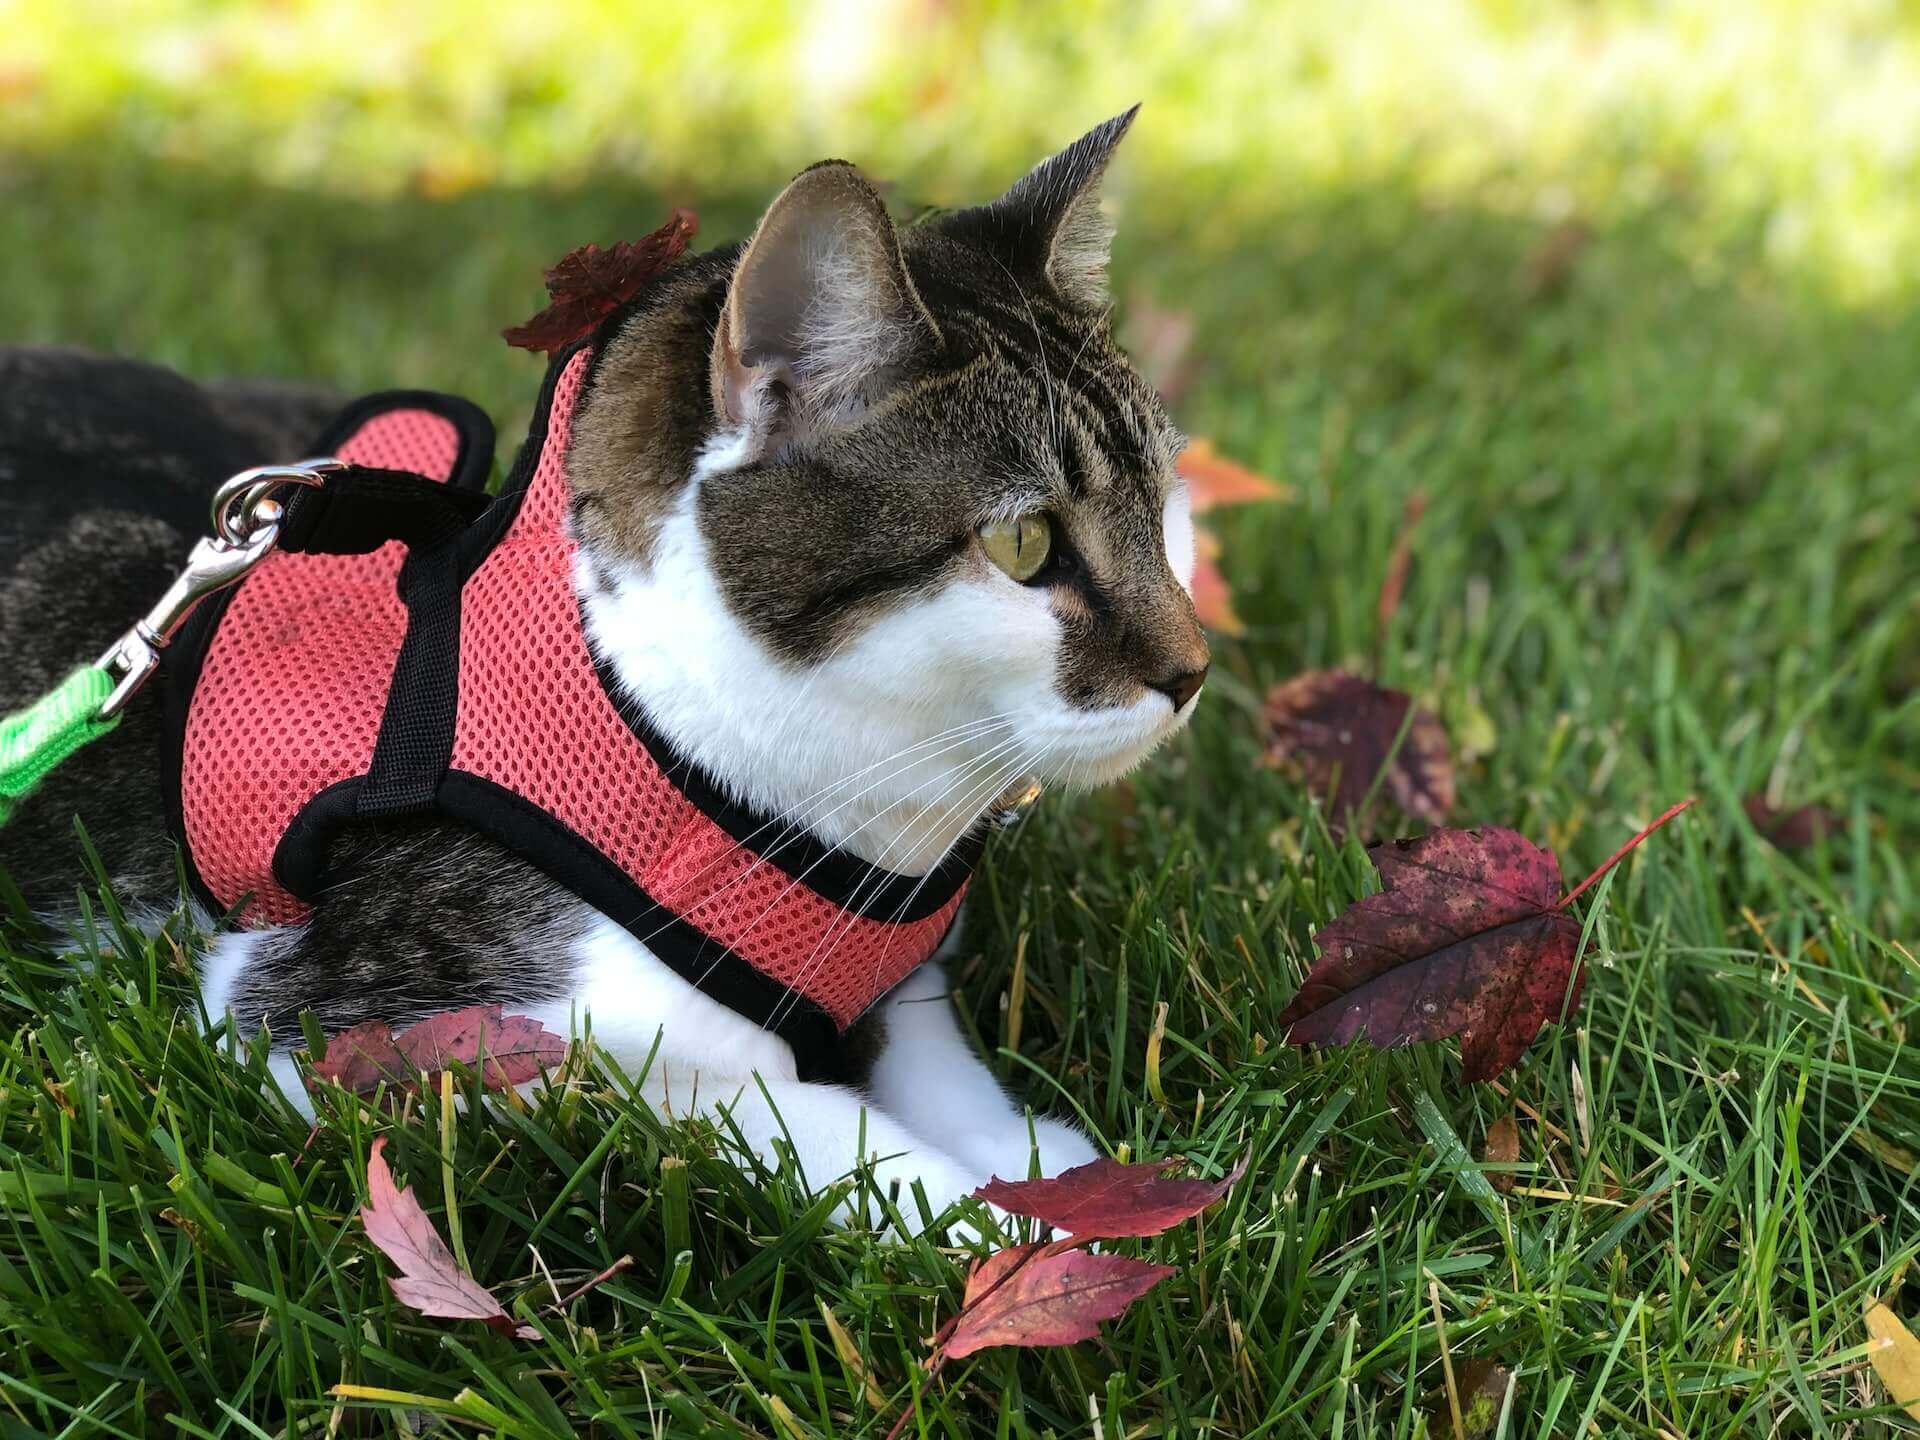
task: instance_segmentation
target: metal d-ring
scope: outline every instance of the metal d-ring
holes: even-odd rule
[[[261,506],[283,485],[322,486],[327,476],[345,468],[344,462],[331,457],[319,457],[290,464],[261,466],[237,473],[221,484],[216,491],[211,504],[211,518],[216,535],[230,545],[242,546],[261,524],[276,523],[280,517],[277,512],[269,516],[261,513]]]
[[[116,715],[158,668],[160,654],[199,601],[238,582],[275,549],[285,509],[273,494],[284,485],[323,487],[328,476],[347,468],[341,460],[323,457],[286,465],[261,466],[235,475],[218,487],[212,505],[213,537],[200,538],[171,585],[147,615],[136,621],[95,663],[115,680],[115,687],[99,709],[102,721]]]

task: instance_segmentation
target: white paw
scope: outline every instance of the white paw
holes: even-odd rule
[[[1034,1122],[1034,1130],[1044,1175],[1054,1176],[1065,1170],[1089,1163],[1100,1158],[1100,1152],[1086,1135],[1075,1126],[1053,1118],[1036,1116]]]
[[[1025,1117],[994,1130],[971,1132],[952,1141],[953,1151],[979,1171],[983,1180],[991,1175],[1006,1180],[1025,1180],[1033,1172],[1031,1167],[1037,1151],[1038,1173],[1048,1178],[1098,1158],[1099,1152],[1082,1132],[1068,1123],[1047,1116],[1035,1116],[1030,1136]]]
[[[887,1205],[898,1215],[903,1238],[910,1238],[928,1229],[930,1220],[937,1227],[943,1214],[956,1203],[970,1196],[979,1184],[969,1168],[934,1152],[924,1151],[881,1159],[870,1167],[871,1189],[863,1184],[852,1189],[834,1217],[837,1223],[846,1227],[893,1229]],[[978,1218],[956,1218],[949,1228],[977,1242],[992,1238]],[[982,1205],[1003,1228],[1009,1219],[997,1206]]]

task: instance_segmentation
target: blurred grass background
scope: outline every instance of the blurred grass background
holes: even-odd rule
[[[1455,1345],[1522,1375],[1504,1435],[1915,1434],[1868,1378],[1858,1315],[1920,1253],[1920,965],[1920,73],[1920,4],[1870,0],[1635,3],[841,3],[745,6],[0,2],[0,341],[82,344],[214,375],[444,388],[479,399],[514,443],[542,369],[496,339],[540,304],[539,272],[574,244],[636,236],[688,203],[711,244],[740,235],[792,171],[837,154],[894,183],[903,208],[981,200],[1090,124],[1145,101],[1111,181],[1121,326],[1166,382],[1182,425],[1291,485],[1298,501],[1216,515],[1246,636],[1223,644],[1193,733],[1127,789],[1041,815],[994,854],[961,975],[965,1010],[1009,1082],[1139,1154],[1254,1155],[1252,1179],[1200,1239],[1156,1242],[1183,1270],[1105,1343],[1051,1356],[984,1356],[929,1403],[939,1434],[1426,1434],[1441,1304]],[[349,1241],[351,1151],[290,1179],[304,1130],[175,1020],[182,977],[134,940],[87,972],[21,947],[6,966],[0,1195],[45,1200],[0,1249],[0,1396],[49,1433],[145,1433],[167,1358],[180,1415],[213,1393],[250,1420],[334,1425],[333,1379],[411,1386],[470,1419],[511,1411],[498,1433],[647,1432],[657,1398],[687,1433],[885,1433],[804,1297],[817,1294],[853,1329],[892,1407],[911,1387],[918,1344],[958,1294],[962,1257],[809,1232],[797,1197],[708,1161],[713,1146],[601,1094],[493,1129],[464,1118],[439,1190],[430,1135],[398,1140],[425,1191],[485,1220],[475,1267],[540,1300],[527,1230],[580,1279],[629,1248],[640,1260],[539,1356],[400,1323]],[[1436,707],[1462,752],[1460,819],[1517,826],[1582,874],[1670,801],[1699,792],[1706,803],[1642,850],[1605,891],[1587,1007],[1499,1088],[1463,1092],[1433,1052],[1304,1058],[1277,1045],[1275,1019],[1323,924],[1360,893],[1362,864],[1331,846],[1300,790],[1257,766],[1259,693],[1302,667],[1360,662]],[[1838,813],[1833,840],[1790,858],[1758,839],[1739,806],[1753,792]],[[1469,1152],[1517,1104],[1533,1196],[1495,1197]],[[1379,635],[1373,605],[1408,496],[1429,497],[1402,610]],[[634,1207],[611,1232],[566,1190],[612,1153]],[[297,1231],[271,1198],[202,1182],[207,1156],[305,1195]],[[225,1250],[154,1233],[140,1194],[170,1194]],[[155,1297],[151,1329],[83,1299],[89,1283]],[[658,1186],[661,1155],[693,1157],[700,1204]],[[188,1374],[188,1358],[215,1322],[250,1339]],[[55,1098],[109,1095],[103,1139]],[[1141,1071],[1162,1001],[1161,1071]]]

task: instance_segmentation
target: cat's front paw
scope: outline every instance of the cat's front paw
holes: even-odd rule
[[[931,1227],[939,1227],[943,1216],[974,1193],[980,1182],[969,1165],[925,1149],[916,1152],[871,1161],[862,1184],[854,1186],[833,1219],[844,1227],[872,1229],[910,1239]],[[996,1241],[995,1225],[1008,1234],[1009,1216],[997,1207],[982,1201],[978,1207],[961,1207],[945,1228],[974,1244]]]
[[[983,1179],[991,1175],[1007,1180],[1024,1180],[1032,1173],[1031,1164],[1037,1151],[1039,1175],[1050,1177],[1096,1159],[1100,1153],[1080,1130],[1065,1122],[1046,1116],[1037,1116],[1032,1119],[1031,1136],[1024,1116],[1001,1130],[971,1132],[952,1142],[954,1151],[979,1171]]]

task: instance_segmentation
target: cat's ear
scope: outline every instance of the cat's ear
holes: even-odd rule
[[[757,450],[850,419],[887,392],[916,355],[939,343],[939,332],[907,273],[897,232],[878,193],[850,163],[828,160],[801,172],[768,208],[737,265],[711,350],[710,372],[714,405],[723,424],[745,428]]]
[[[1062,299],[1084,310],[1099,311],[1108,305],[1107,271],[1113,231],[1100,207],[1100,187],[1113,152],[1130,128],[1140,107],[1136,105],[1100,125],[1037,166],[991,204],[949,217],[953,229],[972,229],[1015,267],[1016,273],[1041,276]]]

